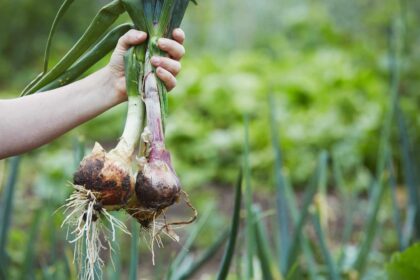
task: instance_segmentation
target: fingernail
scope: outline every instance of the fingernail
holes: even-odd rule
[[[164,38],[160,38],[158,41],[158,43],[159,47],[163,48],[167,46],[167,43],[165,39]]]
[[[160,63],[160,58],[155,56],[151,58],[151,63],[156,66],[158,66]]]
[[[145,33],[141,31],[140,30],[137,34],[137,38],[140,39],[144,38]]]
[[[163,69],[160,67],[157,68],[157,73],[162,74],[163,73]]]

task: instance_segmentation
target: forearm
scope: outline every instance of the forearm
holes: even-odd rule
[[[42,93],[15,99],[0,101],[0,159],[25,152],[43,145],[51,141],[75,127],[100,114],[110,108],[124,101],[124,97],[117,93],[115,89],[115,82],[107,68],[104,68],[79,81],[61,88]]]

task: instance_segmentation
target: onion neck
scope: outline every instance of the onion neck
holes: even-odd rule
[[[133,155],[138,143],[141,131],[141,127],[143,122],[143,108],[140,97],[141,86],[143,79],[144,43],[143,45],[130,48],[127,52],[124,58],[125,65],[126,85],[126,90],[128,98],[128,103],[127,116],[124,130],[119,142],[114,150],[116,151],[125,158],[129,158]]]
[[[146,126],[150,132],[150,138],[148,144],[147,162],[156,162],[160,161],[165,163],[169,167],[173,174],[176,174],[172,164],[170,154],[165,147],[165,137],[164,133],[162,107],[158,83],[158,79],[150,62],[152,52],[147,52],[146,55],[145,71],[144,90],[144,96],[143,100],[145,104],[147,120]]]
[[[164,149],[164,136],[162,120],[161,102],[159,97],[158,84],[157,79],[150,61],[151,56],[150,52],[147,52],[146,55],[145,72],[144,91],[144,102],[146,107],[147,125],[151,133],[152,137],[152,143],[157,145],[158,144],[162,145]]]
[[[128,96],[128,105],[127,116],[125,125],[123,133],[117,145],[114,150],[116,150],[124,156],[128,158],[133,155],[138,142],[140,136],[140,132],[142,121],[142,108],[141,101],[139,96]]]

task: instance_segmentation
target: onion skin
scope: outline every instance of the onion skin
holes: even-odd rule
[[[164,87],[158,79],[150,62],[151,54],[149,49],[146,53],[145,70],[142,99],[145,105],[146,117],[146,125],[141,136],[141,140],[144,145],[144,149],[140,148],[141,156],[138,160],[139,169],[136,177],[136,181],[134,187],[134,192],[125,208],[128,213],[133,217],[145,228],[149,228],[156,218],[162,214],[164,210],[178,201],[181,193],[181,185],[172,164],[170,153],[165,147],[165,142],[163,112],[164,105],[160,97],[165,92]]]
[[[108,206],[122,206],[126,204],[129,198],[134,185],[129,166],[125,161],[112,151],[108,154],[97,142],[91,154],[84,158],[74,176],[73,181],[75,185],[79,185],[95,193],[99,202],[105,207]]]
[[[137,176],[135,186],[135,191],[137,199],[142,207],[151,209],[160,210],[169,207],[177,201],[179,197],[181,188],[179,180],[174,171],[170,163],[170,153],[164,149],[160,150],[157,158],[152,148],[148,161],[138,173]]]
[[[153,209],[157,211],[161,210],[170,206],[178,200],[181,189],[179,180],[172,165],[170,154],[165,147],[165,139],[164,135],[162,114],[159,93],[158,80],[154,72],[150,63],[150,51],[146,55],[145,73],[146,72],[144,83],[144,93],[143,100],[145,104],[147,120],[147,126],[144,130],[149,132],[146,141],[148,148],[147,154],[140,166],[137,176],[135,186],[135,192],[139,206],[145,209]]]

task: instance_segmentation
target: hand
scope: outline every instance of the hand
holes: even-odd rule
[[[185,37],[184,33],[180,28],[173,30],[173,40],[165,38],[160,38],[158,41],[159,48],[167,53],[169,57],[152,57],[151,62],[153,66],[157,67],[156,70],[157,75],[164,83],[169,92],[176,86],[176,78],[175,78],[181,69],[180,59],[185,55],[185,49],[183,45]],[[127,99],[126,92],[126,88],[124,70],[124,55],[131,46],[141,44],[147,39],[147,35],[145,32],[132,29],[125,34],[120,38],[107,67],[110,71],[113,78],[115,78],[115,86],[118,96],[123,97],[125,101]]]

